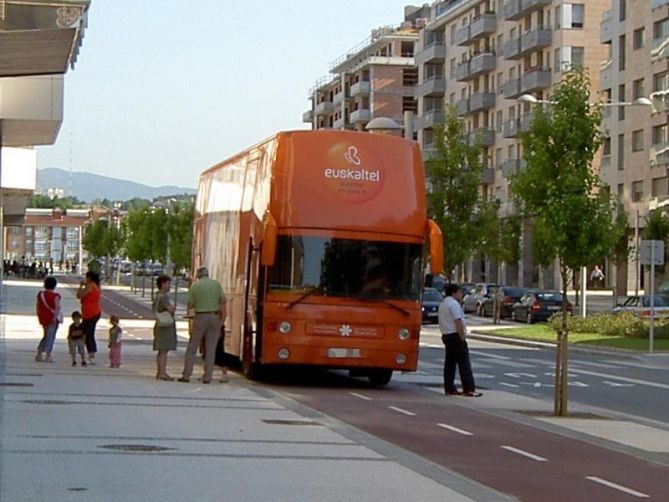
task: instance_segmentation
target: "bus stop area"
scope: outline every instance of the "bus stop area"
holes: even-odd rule
[[[107,356],[107,317],[98,323],[98,356],[96,366],[71,366],[66,339],[68,314],[79,307],[71,289],[60,285],[66,319],[57,336],[53,363],[34,362],[35,349],[42,334],[33,311],[40,282],[8,281],[3,285],[0,323],[0,459],[1,465],[0,500],[15,501],[55,500],[63,501],[228,500],[397,500],[414,499],[423,501],[500,500],[505,496],[276,394],[271,390],[232,374],[228,384],[203,385],[194,378],[189,384],[156,380],[151,338],[152,320],[121,321],[125,332],[121,368],[111,369]],[[179,377],[186,343],[180,335],[179,349],[169,355],[168,372]]]

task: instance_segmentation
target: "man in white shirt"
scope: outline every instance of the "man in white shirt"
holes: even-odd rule
[[[445,289],[446,296],[439,306],[438,315],[439,326],[442,334],[442,340],[445,345],[444,380],[444,390],[447,395],[462,395],[470,397],[482,396],[480,392],[476,392],[474,379],[470,362],[468,347],[466,340],[466,328],[464,314],[461,307],[462,289],[456,284],[448,284]],[[461,393],[454,384],[456,365],[459,369],[460,377],[463,389]]]

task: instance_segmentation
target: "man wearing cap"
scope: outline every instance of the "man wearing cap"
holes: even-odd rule
[[[197,282],[192,285],[188,294],[188,311],[194,311],[194,315],[190,339],[186,350],[184,368],[180,382],[189,382],[192,372],[197,351],[203,338],[205,343],[205,354],[204,373],[201,381],[207,385],[211,382],[215,359],[216,347],[226,315],[226,299],[221,284],[216,280],[209,278],[209,273],[206,267],[201,267],[196,271]],[[222,382],[227,382],[227,373],[225,367],[223,371]]]

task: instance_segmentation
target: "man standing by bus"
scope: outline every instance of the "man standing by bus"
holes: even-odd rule
[[[202,379],[203,384],[211,383],[214,365],[217,342],[222,335],[221,330],[226,317],[226,299],[221,284],[216,280],[209,278],[209,273],[207,267],[201,267],[196,271],[197,282],[190,287],[188,295],[188,309],[194,311],[194,316],[191,333],[186,351],[183,374],[179,382],[189,382],[193,371],[194,362],[200,343],[204,338],[205,352],[204,373]],[[227,370],[223,368],[222,382],[227,382]]]
[[[462,290],[458,284],[447,284],[445,288],[445,297],[439,306],[438,315],[439,327],[442,334],[442,340],[445,345],[444,380],[444,390],[447,395],[462,395],[470,397],[477,397],[483,394],[476,392],[474,379],[471,367],[468,346],[466,340],[466,328],[464,314],[461,307],[462,295]],[[459,392],[454,382],[456,366],[458,366],[463,390]]]

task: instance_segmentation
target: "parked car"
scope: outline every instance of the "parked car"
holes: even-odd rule
[[[528,323],[533,323],[539,321],[546,321],[551,316],[557,312],[561,312],[562,308],[563,297],[561,293],[556,291],[529,291],[517,302],[513,304],[512,311],[512,319],[515,321],[525,321]],[[568,301],[567,305],[567,309],[570,313],[572,309],[572,304]]]
[[[470,293],[473,288],[475,287],[475,283],[461,283],[460,286],[462,290],[463,298]]]
[[[435,288],[426,288],[423,290],[422,301],[422,321],[429,323],[438,323],[438,308],[443,299],[441,293]]]
[[[641,295],[637,296],[630,296],[621,304],[614,308],[612,312],[616,314],[623,312],[630,312],[642,318],[646,319],[650,318],[650,295]],[[669,295],[655,295],[654,302],[655,317],[669,317]]]
[[[463,297],[463,309],[465,313],[475,312],[478,315],[482,315],[483,302],[486,298],[490,298],[493,289],[500,287],[500,284],[484,283],[477,283],[469,292],[466,296]]]
[[[493,294],[501,293],[500,298],[501,303],[500,316],[501,319],[511,317],[513,304],[517,302],[528,292],[527,288],[503,286],[494,290]],[[483,300],[483,316],[488,316],[492,317],[494,306],[494,297],[492,294],[491,296]]]

